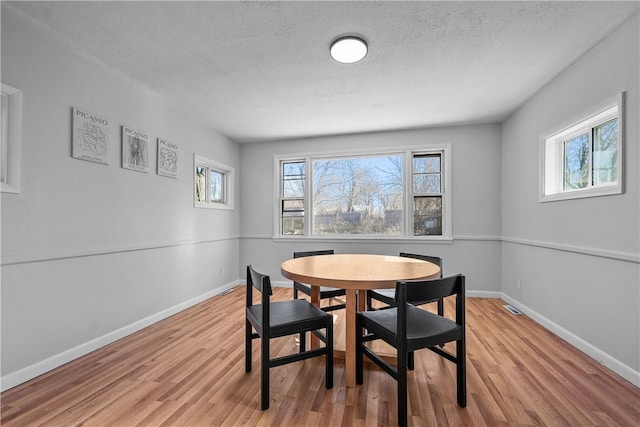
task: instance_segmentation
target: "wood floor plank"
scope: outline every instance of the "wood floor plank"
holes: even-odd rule
[[[324,358],[316,358],[271,369],[270,410],[260,411],[260,369],[258,344],[254,342],[252,356],[253,372],[244,373],[244,289],[241,285],[228,295],[217,296],[2,394],[0,421],[2,426],[160,426],[394,426],[397,419],[396,382],[372,364],[365,364],[364,384],[355,388],[345,388],[344,361],[336,359],[334,365],[334,389],[324,388]],[[634,426],[640,425],[640,390],[524,316],[514,316],[504,309],[500,300],[467,298],[467,372],[468,406],[462,409],[456,405],[455,366],[428,350],[416,352],[415,371],[409,373],[409,424],[416,426]],[[273,356],[299,351],[293,336],[272,340],[271,352]],[[274,299],[290,299],[291,289],[274,289]],[[446,301],[446,314],[452,316],[454,308],[451,301]],[[448,343],[447,350],[454,352],[456,347]]]

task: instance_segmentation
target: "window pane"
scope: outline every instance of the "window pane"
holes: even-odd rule
[[[303,235],[304,218],[300,217],[286,217],[282,219],[282,235]]]
[[[283,198],[301,197],[305,196],[304,195],[304,180],[285,180],[283,183]]]
[[[594,127],[593,132],[593,185],[599,185],[613,183],[617,181],[617,175],[618,127],[618,119],[615,118],[599,126]]]
[[[442,235],[442,198],[438,196],[439,197],[414,197],[414,236],[431,235]]]
[[[282,209],[283,215],[287,213],[288,212],[304,212],[304,201],[301,199],[296,199],[292,200],[283,200],[282,203]]]
[[[397,235],[402,234],[403,208],[403,162],[401,156],[367,156],[369,157],[314,160],[312,164],[313,176],[313,234],[340,234]]]
[[[429,193],[441,193],[441,158],[440,154],[422,154],[413,156],[413,192],[422,194]]]
[[[304,228],[304,200],[282,200],[282,234],[287,235],[302,235]]]
[[[282,166],[283,179],[282,186],[282,197],[286,198],[295,197],[304,197],[305,177],[305,162],[290,162],[288,163],[283,163]]]
[[[441,169],[440,158],[440,154],[424,154],[422,155],[414,155],[413,160],[413,167],[414,173],[440,173]]]
[[[564,190],[578,189],[587,187],[589,182],[589,139],[588,134],[582,134],[564,142]]]
[[[441,174],[414,174],[414,180],[413,191],[416,193],[441,193]]]
[[[196,166],[195,169],[196,177],[196,181],[195,198],[197,202],[206,202],[206,168],[200,166]]]
[[[210,170],[210,202],[217,203],[224,203],[224,174],[213,170]]]

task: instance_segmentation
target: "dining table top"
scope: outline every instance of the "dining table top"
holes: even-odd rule
[[[312,256],[291,259],[281,263],[281,271],[284,276],[292,280],[313,285],[318,285],[349,289],[374,289],[394,287],[397,280],[409,280],[430,278],[439,276],[440,268],[435,264],[412,258],[386,255],[362,254],[333,254]]]

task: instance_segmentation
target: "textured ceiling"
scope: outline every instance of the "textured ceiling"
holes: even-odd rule
[[[638,2],[426,2],[325,2],[112,2],[1,2],[23,12],[79,50],[180,104],[216,129],[239,142],[245,142],[322,135],[499,121],[633,14],[638,13]],[[369,41],[369,53],[363,61],[350,65],[335,63],[328,54],[330,40],[346,33],[357,33]]]

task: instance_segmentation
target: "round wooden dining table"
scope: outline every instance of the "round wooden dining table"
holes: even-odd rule
[[[315,306],[320,306],[319,290],[321,286],[341,288],[346,290],[346,301],[345,366],[346,385],[351,388],[356,386],[356,328],[356,311],[365,309],[366,290],[370,289],[393,288],[398,280],[426,279],[439,277],[440,267],[432,263],[412,258],[394,256],[363,254],[336,254],[312,256],[291,259],[281,263],[281,274],[288,279],[311,285],[311,301]]]

